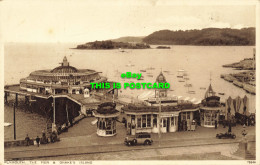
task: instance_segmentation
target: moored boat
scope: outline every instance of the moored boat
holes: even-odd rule
[[[243,89],[247,91],[247,92],[252,94],[256,94],[256,87],[254,85],[246,83],[243,84]]]
[[[234,79],[233,84],[241,88],[243,88],[243,83],[237,80],[235,80]]]

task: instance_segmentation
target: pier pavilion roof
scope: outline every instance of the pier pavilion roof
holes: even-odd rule
[[[156,82],[161,83],[166,83],[167,82],[165,77],[161,71],[160,74],[157,76],[156,81]]]
[[[129,105],[122,108],[127,114],[127,112],[132,113],[158,113],[159,111],[159,107],[157,106],[150,106],[139,104],[129,104]],[[182,104],[181,104],[173,106],[169,105],[165,106],[162,106],[161,112],[175,112],[185,110],[191,109],[190,110],[194,109],[198,109],[199,107],[198,105],[187,103],[189,104],[184,103]]]
[[[215,96],[215,92],[214,92],[212,87],[210,83],[208,90],[207,88],[207,90],[205,94],[205,98],[212,96]]]
[[[31,72],[29,76],[26,78],[24,79],[29,80],[35,80],[46,81],[44,80],[51,81],[58,81],[59,79],[63,79],[67,80],[71,79],[75,79],[79,80],[80,79],[83,81],[88,81],[97,80],[101,79],[101,76],[98,74],[102,72],[100,72],[94,71],[96,70],[86,69],[78,69],[74,67],[69,65],[69,62],[68,62],[66,57],[64,57],[63,61],[61,64],[61,66],[59,66],[51,70],[51,69],[42,70],[38,70]]]
[[[97,110],[94,111],[94,116],[99,117],[115,117],[119,115],[119,111],[117,110],[116,110],[115,106],[116,108],[116,104],[111,102],[107,102],[100,104],[97,109]]]

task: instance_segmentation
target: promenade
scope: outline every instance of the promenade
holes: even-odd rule
[[[44,159],[46,158],[55,160],[55,157],[66,156],[100,153],[127,152],[132,150],[137,151],[145,150],[145,151],[157,149],[167,149],[169,150],[173,148],[187,147],[216,146],[224,146],[233,144],[230,149],[236,151],[238,143],[242,138],[241,132],[243,128],[241,125],[236,125],[238,126],[232,128],[233,133],[235,133],[237,137],[236,139],[216,139],[216,133],[221,133],[226,132],[228,128],[223,128],[222,124],[218,129],[211,128],[197,127],[196,131],[192,131],[169,133],[163,134],[159,140],[158,134],[152,134],[152,138],[155,142],[150,146],[125,146],[123,142],[126,135],[124,124],[120,123],[117,123],[117,130],[118,134],[113,137],[100,137],[96,135],[96,125],[91,125],[91,121],[95,120],[95,118],[91,117],[90,118],[86,118],[71,128],[66,132],[60,135],[61,141],[59,142],[42,145],[40,147],[34,146],[5,148],[5,160],[12,160],[19,159],[23,160],[34,159]],[[247,136],[249,141],[254,143],[255,139],[255,127],[247,127],[248,134]],[[229,150],[226,154],[230,156],[230,159],[239,159],[239,157],[235,157],[231,155]],[[209,153],[221,151],[223,149],[217,148]],[[252,146],[253,150],[256,149]],[[208,151],[204,152],[208,154]],[[251,152],[255,154],[255,151]],[[179,153],[180,155],[183,153]]]

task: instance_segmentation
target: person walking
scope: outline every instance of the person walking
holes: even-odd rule
[[[229,121],[228,129],[228,133],[231,133],[232,132],[231,123]]]
[[[39,146],[40,140],[41,139],[37,136],[36,140],[37,146],[38,148]]]
[[[29,146],[30,144],[30,139],[28,135],[28,133],[25,139],[26,143],[26,146]]]
[[[215,129],[217,129],[217,124],[218,124],[216,119],[215,122]]]

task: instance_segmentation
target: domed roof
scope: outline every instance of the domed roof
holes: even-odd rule
[[[74,67],[70,66],[69,67],[69,62],[67,60],[66,56],[65,56],[62,63],[61,62],[61,66],[55,68],[50,72],[55,73],[75,73],[79,71]]]
[[[161,83],[166,83],[166,79],[162,72],[159,72],[161,73],[157,76],[156,81],[156,82]]]
[[[106,102],[101,104],[100,104],[97,109],[96,112],[100,114],[105,114],[103,115],[108,114],[114,114],[120,112],[115,109],[116,105],[115,103],[110,102]]]

